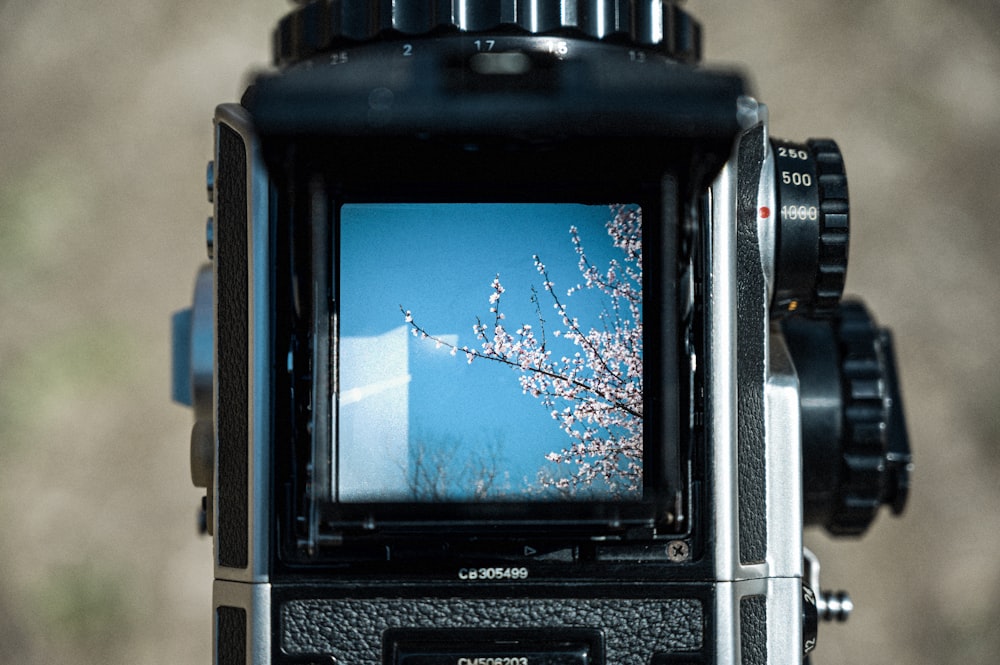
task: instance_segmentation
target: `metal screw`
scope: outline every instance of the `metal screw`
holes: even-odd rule
[[[690,548],[688,543],[683,540],[675,540],[669,542],[666,547],[667,556],[671,562],[683,562],[688,560],[690,556]]]

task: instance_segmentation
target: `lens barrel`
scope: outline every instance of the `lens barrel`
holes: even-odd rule
[[[701,28],[697,21],[673,2],[636,3],[629,0],[526,0],[522,2],[495,0],[472,2],[465,0],[420,0],[405,3],[386,0],[314,0],[303,3],[280,21],[274,35],[274,62],[281,66],[294,64],[317,55],[377,40],[398,39],[459,33],[490,33],[533,35],[554,35],[626,44],[655,50],[677,61],[689,63],[699,62],[701,54]]]

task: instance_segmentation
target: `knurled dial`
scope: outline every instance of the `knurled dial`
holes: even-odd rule
[[[909,487],[910,448],[902,414],[902,408],[891,337],[888,331],[877,326],[864,306],[854,300],[839,306],[835,320],[835,330],[841,351],[841,373],[843,384],[844,437],[841,458],[841,481],[835,508],[827,528],[834,534],[859,535],[865,531],[881,505],[889,505],[895,514],[900,514],[905,506]]]
[[[636,2],[632,0],[409,0],[300,0],[297,7],[280,21],[275,33],[274,58],[277,65],[290,65],[322,53],[380,39],[404,38],[462,33],[498,33],[528,36],[555,35],[628,44],[657,51],[677,61],[692,63],[700,58],[700,24],[671,0]]]
[[[781,326],[800,381],[802,446],[803,450],[804,523],[823,526],[833,535],[860,535],[867,529],[882,505],[889,505],[895,514],[901,513],[907,501],[911,460],[891,333],[879,327],[863,304],[852,299],[841,303],[830,319],[785,318]]]
[[[771,310],[774,315],[802,314],[818,317],[828,317],[835,312],[844,290],[848,258],[850,214],[846,173],[840,150],[834,141],[827,139],[811,139],[805,144],[774,141],[776,187],[779,195],[779,213],[774,295]]]

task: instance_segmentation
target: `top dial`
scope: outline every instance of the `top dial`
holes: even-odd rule
[[[701,53],[700,25],[671,0],[655,0],[640,3],[628,0],[410,0],[403,2],[388,0],[298,0],[299,6],[280,21],[274,36],[274,60],[277,65],[289,65],[325,51],[399,34],[407,36],[441,34],[452,32],[505,32],[525,35],[558,34],[596,40],[610,40],[658,50],[672,59],[690,63],[698,62]]]

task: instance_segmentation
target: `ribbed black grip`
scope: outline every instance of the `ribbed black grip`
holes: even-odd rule
[[[670,0],[639,2],[632,0],[449,0],[412,0],[405,2],[390,0],[312,0],[303,3],[280,21],[275,33],[274,60],[277,65],[291,64],[326,51],[384,38],[445,34],[457,32],[481,33],[490,32],[529,35],[561,34],[570,37],[618,42],[657,50],[678,61],[698,62],[701,52],[701,31],[698,22]]]

